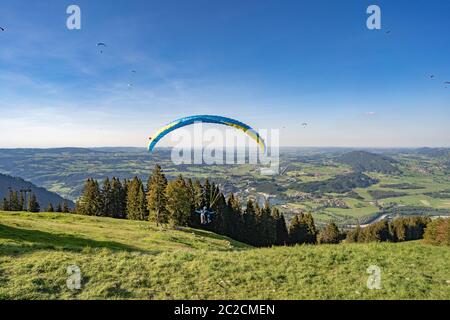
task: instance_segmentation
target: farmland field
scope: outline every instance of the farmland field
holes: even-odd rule
[[[187,178],[204,179],[208,178],[220,185],[225,194],[235,193],[244,204],[249,197],[256,199],[261,204],[267,199],[281,210],[288,219],[298,212],[311,212],[318,224],[333,221],[342,227],[348,224],[365,223],[384,213],[394,216],[399,215],[450,215],[450,153],[442,151],[436,157],[434,150],[408,149],[376,149],[363,152],[351,149],[297,148],[285,148],[280,150],[280,175],[272,176],[261,175],[259,165],[174,165],[170,159],[170,151],[162,148],[150,156],[144,149],[132,148],[101,148],[87,149],[67,148],[65,149],[3,149],[0,155],[0,172],[23,178],[75,201],[79,197],[86,179],[92,177],[101,181],[105,178],[115,176],[122,179],[138,176],[145,181],[156,163],[160,164],[168,178],[172,179],[181,174]],[[365,163],[370,163],[370,167],[364,168],[364,176],[377,182],[362,186],[349,182],[351,187],[335,184],[346,179],[356,172],[355,164],[359,171]],[[369,160],[358,163],[344,161],[349,159],[355,159],[355,153]],[[311,184],[318,184],[319,190],[309,190]]]

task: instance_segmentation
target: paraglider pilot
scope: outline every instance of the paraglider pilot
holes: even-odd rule
[[[200,214],[200,221],[202,225],[208,224],[212,222],[211,218],[214,214],[214,212],[207,210],[207,209],[206,205],[202,210],[197,210],[196,212]]]

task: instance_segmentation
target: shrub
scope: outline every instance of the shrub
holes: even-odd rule
[[[438,245],[450,245],[450,218],[445,219],[439,218],[429,223],[425,229],[424,238],[427,243]]]
[[[340,242],[340,233],[338,228],[335,223],[330,223],[319,233],[318,238],[318,243],[321,244],[336,244]]]

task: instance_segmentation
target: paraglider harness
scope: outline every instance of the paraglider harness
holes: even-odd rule
[[[197,211],[195,212],[200,214],[200,222],[203,226],[204,225],[210,224],[215,213],[212,211],[206,209],[208,208],[205,207],[201,210],[195,210]]]
[[[199,214],[200,214],[200,221],[202,225],[207,225],[211,223],[213,218],[214,218],[215,212],[211,210],[208,210],[206,206],[204,206],[203,209],[194,211]],[[210,198],[210,202],[209,207],[212,208],[220,197],[220,192],[213,192],[211,188]]]

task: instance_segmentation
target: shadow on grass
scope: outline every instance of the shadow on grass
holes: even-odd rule
[[[193,234],[195,234],[195,236],[213,239],[216,240],[228,240],[235,248],[236,249],[250,249],[253,247],[251,246],[246,244],[238,241],[226,236],[219,235],[211,231],[204,230],[200,229],[193,229],[179,228],[176,230],[183,232]]]
[[[37,230],[28,230],[0,224],[0,239],[6,239],[18,242],[19,243],[8,243],[0,245],[0,255],[20,254],[40,250],[63,250],[79,252],[87,247],[94,248],[105,248],[120,251],[134,251],[145,252],[144,250],[116,242],[110,241],[103,241],[93,240],[67,234],[60,234],[45,232]]]

